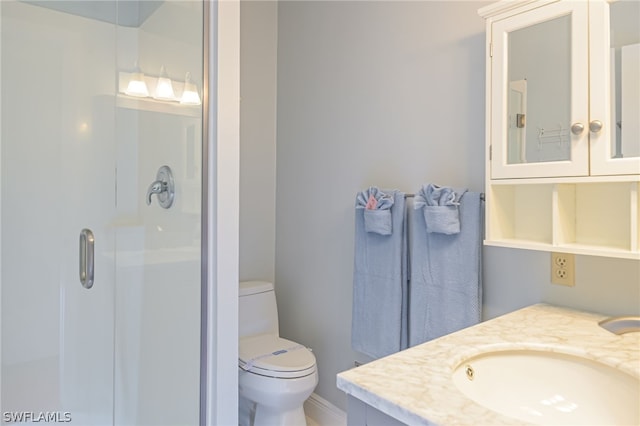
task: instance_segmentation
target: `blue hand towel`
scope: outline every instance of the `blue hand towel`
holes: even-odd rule
[[[483,215],[480,194],[466,191],[460,199],[460,232],[452,235],[428,232],[423,218],[417,210],[411,219],[412,233],[410,248],[411,276],[409,290],[409,345],[413,346],[478,323],[481,319],[482,277],[481,259]]]
[[[363,199],[368,199],[372,192],[370,187],[369,193],[362,192],[358,194],[355,213],[355,239],[352,326],[352,348],[375,359],[398,351],[407,347],[408,339],[406,322],[407,300],[405,209],[404,193],[397,191],[383,191],[393,202],[387,210],[390,214],[392,232],[386,235],[375,232],[367,232],[365,228],[365,217],[364,213],[368,209],[358,208]]]
[[[357,195],[356,202],[356,209],[364,209],[364,226],[366,232],[374,232],[383,235],[391,235],[393,230],[392,219],[390,210],[394,203],[393,196],[382,191],[375,187],[370,187],[369,189],[361,192]]]
[[[460,200],[466,189],[458,190],[433,184],[429,184],[423,186],[415,196],[414,205],[414,209],[421,209],[424,217],[427,232],[431,233],[456,234],[460,232],[459,213],[459,208]]]

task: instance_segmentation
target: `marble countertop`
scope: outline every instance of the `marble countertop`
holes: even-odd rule
[[[501,415],[474,402],[459,392],[452,380],[452,371],[465,360],[476,355],[489,351],[519,349],[541,349],[581,356],[610,365],[640,378],[640,333],[612,334],[596,324],[606,316],[543,304],[537,304],[510,313],[457,332],[408,349],[338,374],[336,386],[344,392],[404,423],[412,425],[466,425],[470,424],[521,425],[523,421]]]

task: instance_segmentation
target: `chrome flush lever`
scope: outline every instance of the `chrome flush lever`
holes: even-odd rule
[[[146,200],[147,205],[151,204],[153,195],[156,194],[160,206],[166,209],[170,208],[174,200],[175,194],[175,186],[172,172],[169,166],[164,165],[158,170],[155,181],[151,183],[147,191]]]

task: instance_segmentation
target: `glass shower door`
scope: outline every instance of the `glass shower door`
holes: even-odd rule
[[[58,421],[81,425],[170,424],[197,424],[199,419],[200,317],[200,259],[202,108],[193,93],[183,98],[185,88],[202,97],[202,1],[25,1],[1,0],[0,5],[0,88],[1,92],[0,145],[0,380],[0,422]],[[80,235],[83,228],[93,231],[95,281],[90,289],[80,283]],[[161,166],[170,166],[175,180],[175,198],[169,209],[158,205],[158,194],[147,194]],[[135,70],[143,72],[149,95],[126,93]],[[171,98],[156,91],[161,76],[170,78],[174,93]]]
[[[115,272],[114,235],[111,223],[115,210],[114,82],[115,30],[112,24],[25,2],[1,1],[1,11],[1,182],[1,250],[2,402],[3,422],[24,422],[56,419],[81,424],[112,424],[113,401],[114,281]],[[79,281],[79,235],[84,228],[92,229],[95,239],[95,282],[91,289],[84,288]],[[104,3],[101,13],[113,19],[116,15],[116,4]]]

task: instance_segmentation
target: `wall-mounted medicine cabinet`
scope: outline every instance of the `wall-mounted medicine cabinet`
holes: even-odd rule
[[[637,20],[640,15],[640,2],[595,0],[581,1],[559,0],[506,0],[481,8],[479,12],[487,21],[487,183],[487,213],[486,244],[540,250],[640,259],[639,237],[640,135],[640,27]]]

